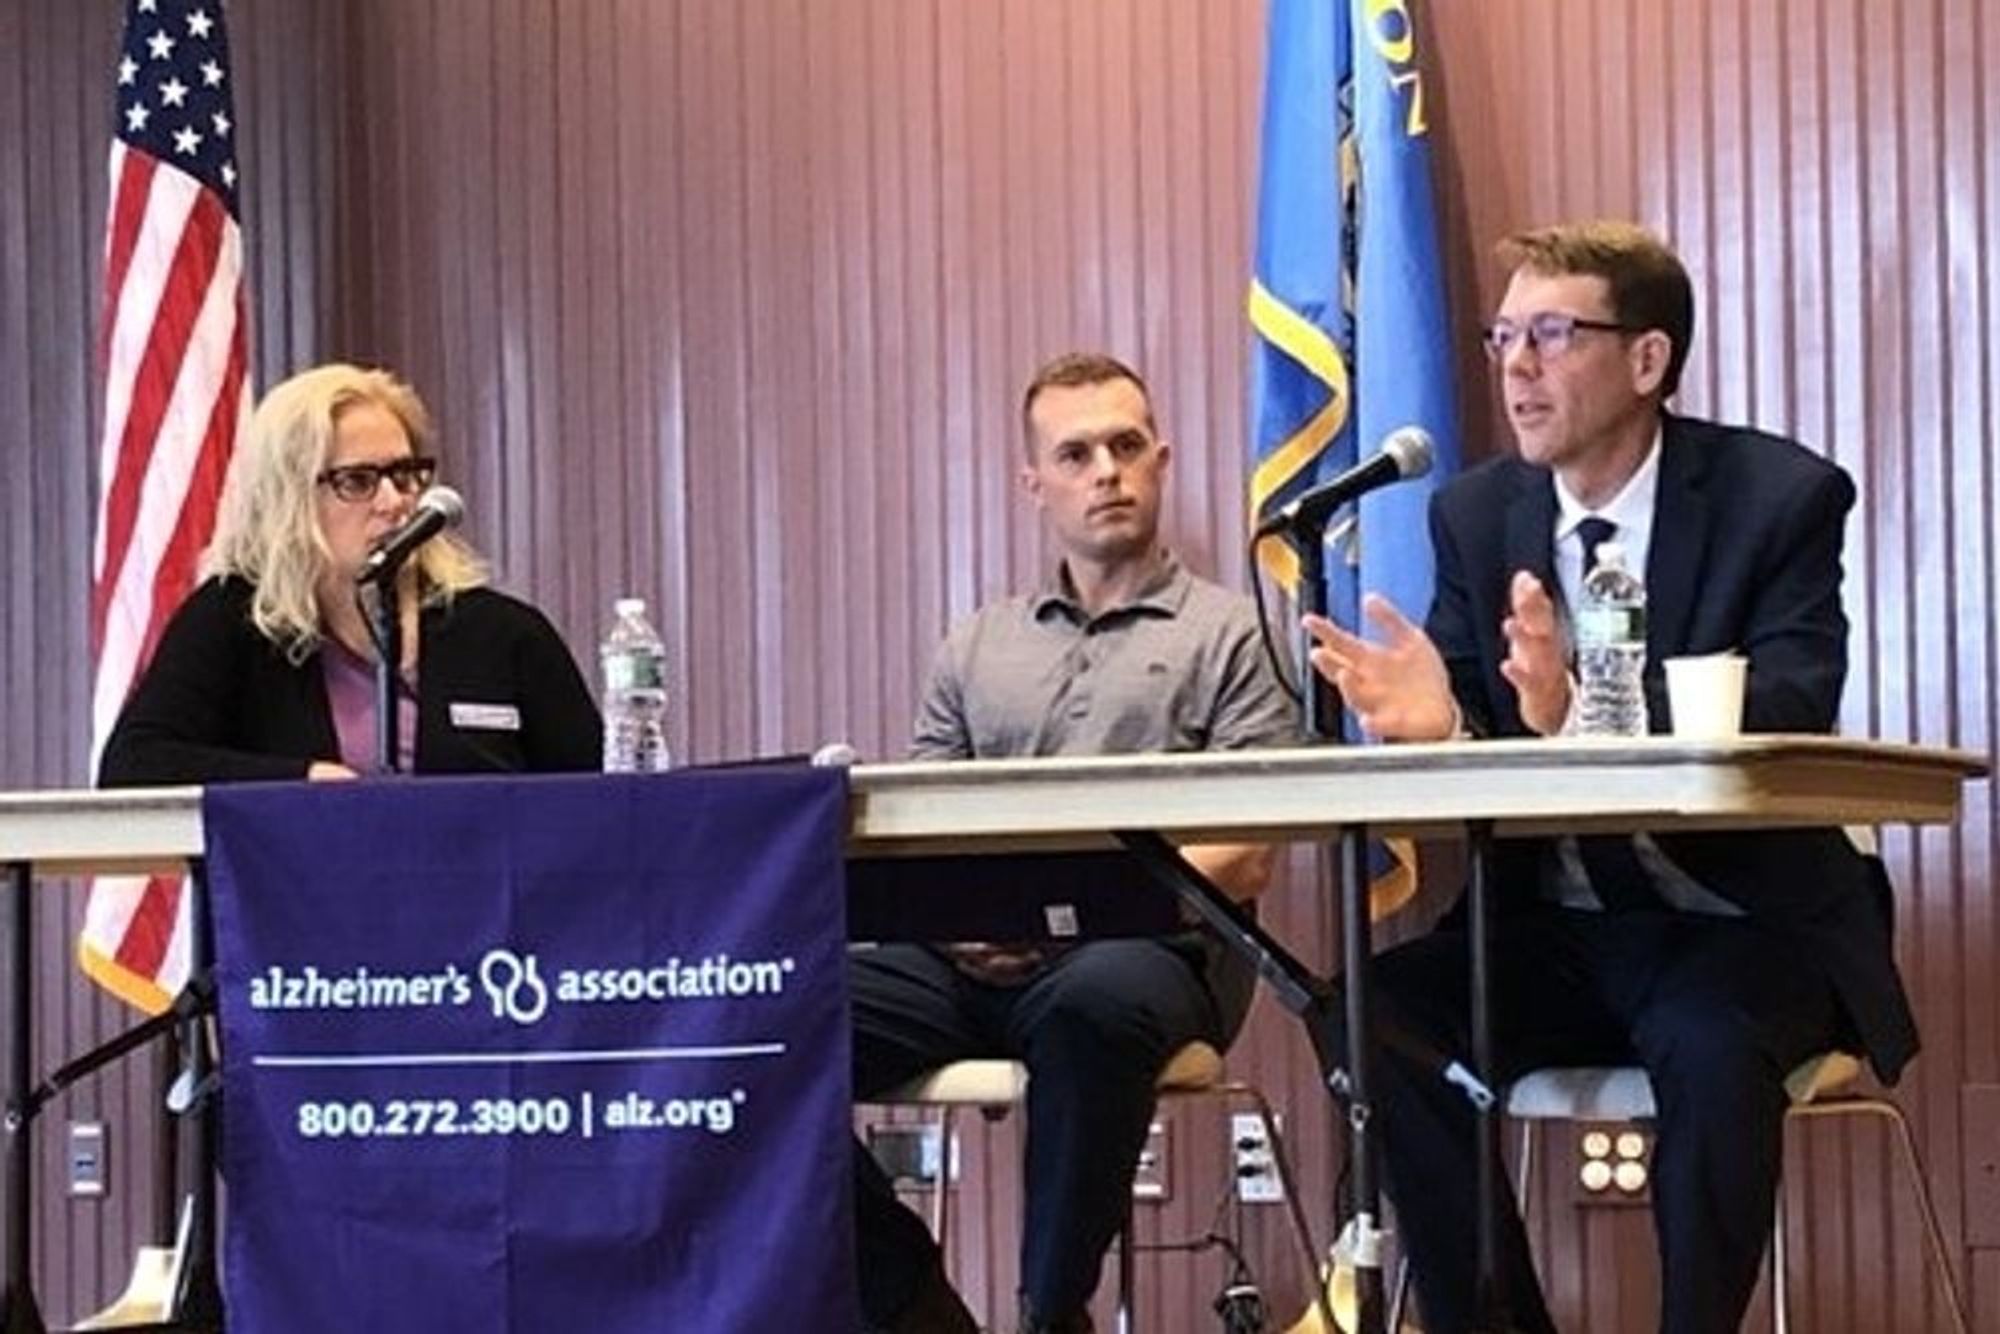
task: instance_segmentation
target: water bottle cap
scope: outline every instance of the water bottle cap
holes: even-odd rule
[[[626,596],[614,599],[614,613],[621,617],[643,615],[646,610],[646,601],[642,598]]]
[[[1627,553],[1623,544],[1610,540],[1599,543],[1596,552],[1596,563],[1599,568],[1611,565],[1626,566]]]

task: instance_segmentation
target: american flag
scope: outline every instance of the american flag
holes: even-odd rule
[[[115,82],[116,127],[111,149],[100,353],[105,372],[100,505],[94,552],[91,627],[96,659],[92,712],[94,772],[97,754],[166,620],[191,588],[199,556],[212,534],[225,467],[249,408],[233,101],[221,0],[129,0]],[[103,985],[143,1009],[162,1010],[188,978],[189,922],[178,878],[101,878],[92,886],[78,955],[83,969]]]

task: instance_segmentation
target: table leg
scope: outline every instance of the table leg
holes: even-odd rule
[[[1467,884],[1471,991],[1470,1008],[1470,1036],[1475,1076],[1483,1090],[1494,1088],[1491,1000],[1492,970],[1492,915],[1490,895],[1491,824],[1475,821],[1468,826],[1468,879]],[[1477,1304],[1487,1329],[1498,1330],[1506,1328],[1497,1261],[1498,1213],[1501,1195],[1499,1176],[1499,1112],[1493,1097],[1474,1098],[1477,1121],[1476,1188],[1477,1224],[1476,1228]]]
[[[222,1329],[223,1304],[216,1266],[218,1241],[217,1182],[221,1091],[212,1036],[219,1023],[219,994],[212,1005],[192,1005],[181,1030],[180,1045],[193,1102],[185,1117],[189,1125],[184,1160],[187,1164],[190,1213],[185,1262],[172,1313],[174,1328],[193,1330]],[[204,861],[190,861],[188,891],[191,895],[191,976],[198,985],[212,976],[213,941]]]
[[[6,913],[9,938],[7,960],[10,999],[8,1024],[9,1052],[4,1123],[7,1141],[5,1185],[6,1252],[0,1328],[7,1334],[43,1334],[45,1327],[34,1295],[31,1276],[31,1160],[32,925],[32,867],[28,862],[9,862]]]
[[[1373,1021],[1368,980],[1372,946],[1366,827],[1346,826],[1338,842],[1339,892],[1342,926],[1342,990],[1350,1048],[1345,1054],[1347,1085],[1348,1152],[1357,1307],[1357,1334],[1377,1334],[1384,1329],[1385,1314],[1381,1264],[1382,1215],[1377,1134],[1373,1096]]]

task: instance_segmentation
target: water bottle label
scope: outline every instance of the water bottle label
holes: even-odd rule
[[[605,656],[603,663],[605,682],[609,690],[661,689],[664,685],[664,664],[659,658],[649,655],[624,653]]]
[[[1594,646],[1627,643],[1643,643],[1645,638],[1644,607],[1628,606],[1597,605],[1583,607],[1576,615],[1576,636],[1578,644]]]

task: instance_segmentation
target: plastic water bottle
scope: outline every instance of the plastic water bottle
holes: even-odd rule
[[[626,597],[615,600],[613,624],[601,644],[604,731],[603,764],[605,772],[643,773],[665,770],[670,763],[665,731],[666,703],[666,646],[647,619],[644,599]]]
[[[1622,545],[1607,541],[1598,546],[1596,565],[1583,582],[1575,623],[1579,693],[1574,731],[1583,735],[1644,736],[1649,729],[1643,682],[1646,648],[1646,595],[1642,580],[1628,568]]]

